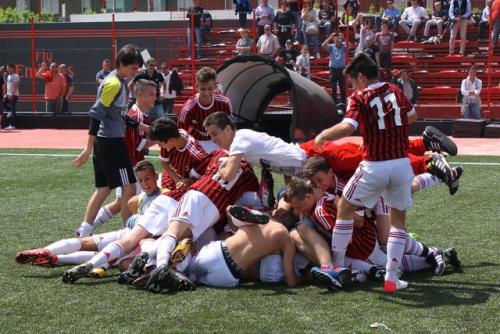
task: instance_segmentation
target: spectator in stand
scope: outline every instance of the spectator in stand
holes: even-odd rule
[[[449,11],[449,15],[451,28],[449,46],[449,54],[452,55],[454,54],[455,46],[455,40],[459,29],[460,31],[460,53],[463,57],[465,54],[467,34],[467,27],[469,23],[469,20],[472,15],[471,6],[470,0],[453,0],[450,5]]]
[[[401,16],[401,12],[400,9],[394,6],[394,0],[389,0],[386,2],[387,6],[384,10],[382,16],[377,16],[375,17],[376,29],[380,31],[382,23],[385,19],[389,24],[389,28],[395,30],[399,27],[399,21]]]
[[[68,72],[67,66],[65,64],[61,64],[60,67],[60,71],[66,82],[66,88],[63,95],[62,105],[62,109],[61,113],[64,114],[68,115],[70,114],[69,107],[69,100],[74,90],[73,79],[72,75]]]
[[[374,36],[366,36],[365,46],[362,52],[366,54],[379,66],[380,61],[379,60],[379,51],[378,47],[374,42]]]
[[[285,48],[282,48],[279,52],[277,58],[276,56],[276,61],[282,64],[287,68],[293,71],[296,61],[298,55],[298,51],[297,50],[293,45],[293,43],[291,39],[290,39],[285,42]]]
[[[252,52],[252,48],[254,43],[253,39],[249,37],[249,34],[248,29],[244,28],[240,28],[238,31],[240,32],[240,40],[239,38],[236,44],[236,50],[239,56],[240,55],[250,55]]]
[[[8,126],[3,129],[10,130],[14,130],[16,125],[16,110],[17,104],[19,97],[19,88],[20,80],[19,76],[16,72],[16,67],[13,63],[7,64],[7,74],[8,72],[6,83],[7,81],[6,94],[4,104],[5,106],[5,102],[9,108],[4,108],[10,111],[7,113]]]
[[[299,1],[297,0],[288,0],[289,9],[293,14],[295,18],[294,23],[295,21],[296,30],[294,38],[297,42],[303,43],[304,40],[302,28],[301,12],[301,8],[299,6]]]
[[[357,52],[363,52],[366,47],[366,41],[368,37],[371,37],[373,41],[375,34],[372,28],[373,22],[371,19],[365,18],[363,24],[363,25],[360,31],[360,42],[358,43]]]
[[[345,76],[343,72],[346,65],[346,46],[343,40],[343,35],[340,33],[332,33],[321,45],[329,52],[329,81],[332,92],[332,98],[337,105],[342,104],[345,106],[346,98]],[[337,97],[337,84],[340,90],[340,102]]]
[[[290,11],[288,6],[288,2],[286,1],[282,1],[280,9],[276,12],[274,24],[274,29],[276,32],[280,45],[280,47],[284,47],[287,40],[292,38],[292,32],[295,28],[295,18],[294,14]]]
[[[101,83],[104,79],[111,71],[111,63],[109,59],[104,59],[102,63],[102,68],[96,75],[96,80],[97,86],[100,86]]]
[[[499,35],[500,31],[500,0],[494,0],[494,2],[492,6],[492,15],[491,13],[492,21],[492,27],[491,46],[489,47],[493,48],[495,47],[498,40]]]
[[[164,96],[160,96],[160,89],[166,92],[166,87],[165,78],[162,73],[159,73],[156,69],[156,58],[150,58],[146,63],[146,69],[135,76],[134,79],[129,81],[128,86],[129,91],[134,91],[134,85],[138,80],[143,79],[152,81],[156,83],[156,99],[154,103],[154,107],[150,110],[145,112],[149,114],[151,118],[151,121],[164,116],[165,114],[162,103]]]
[[[275,17],[275,13],[273,7],[272,7],[268,4],[269,0],[262,0],[262,4],[256,8],[255,12],[255,16],[257,21],[258,31],[258,35],[259,37],[263,35],[265,33],[264,28],[267,25],[272,26],[274,22]]]
[[[399,22],[399,24],[408,35],[408,39],[406,40],[412,41],[410,40],[417,41],[417,32],[420,25],[423,22],[428,18],[428,14],[424,8],[418,5],[418,0],[411,0],[411,6],[407,7],[404,11]]]
[[[323,1],[322,6],[318,14],[319,24],[320,30],[324,30],[324,33],[325,39],[329,37],[331,35],[332,27],[335,21],[336,15],[335,17],[335,12],[330,2],[328,1]]]
[[[425,26],[423,39],[427,40],[429,37],[429,33],[432,26],[437,26],[438,33],[437,35],[440,40],[442,37],[443,31],[443,27],[447,20],[448,16],[448,11],[442,8],[442,4],[440,1],[436,1],[433,5],[434,9],[433,10],[432,18],[426,22]]]
[[[347,10],[347,7],[350,6],[352,7],[352,13],[353,17],[356,17],[358,15],[360,7],[360,1],[358,0],[346,0],[343,6],[344,6],[344,10]]]
[[[252,12],[252,8],[250,3],[249,0],[236,0],[235,14],[239,15],[239,20],[240,28],[246,28],[247,19],[247,15],[251,13]]]
[[[461,113],[465,119],[480,119],[480,111],[481,101],[480,94],[482,87],[482,81],[476,77],[476,71],[474,67],[470,67],[468,74],[468,77],[463,80],[461,84],[462,104]]]
[[[211,31],[212,27],[212,18],[211,14],[207,11],[206,10],[202,13],[200,25],[202,39],[202,43],[205,44],[209,44],[208,41],[208,36]]]
[[[58,64],[53,61],[47,69],[47,65],[44,61],[34,77],[42,79],[45,81],[45,87],[46,113],[52,113],[53,115],[57,115],[61,113],[63,96],[66,90],[66,80],[63,75],[59,71]]]
[[[189,20],[189,24],[187,32],[188,40],[189,57],[193,56],[192,55],[192,51],[191,47],[192,35],[191,27],[194,27],[194,33],[196,44],[196,58],[199,59],[202,57],[202,49],[203,38],[201,30],[201,18],[204,11],[200,4],[200,0],[193,0],[193,6],[189,7],[186,16]]]
[[[270,24],[264,27],[264,34],[259,37],[257,44],[258,54],[269,57],[274,59],[279,51],[280,47],[279,42],[277,36],[272,33]]]
[[[359,18],[363,16],[360,14],[355,17],[353,15],[353,9],[352,5],[348,4],[346,8],[344,13],[342,15],[340,21],[340,28],[346,28],[347,26],[352,27],[355,39],[359,39],[358,27],[360,24]]]
[[[303,7],[301,14],[303,24],[302,28],[304,32],[305,39],[304,43],[307,45],[312,44],[313,48],[313,52],[316,52],[316,59],[318,59],[322,56],[320,55],[319,42],[319,27],[318,16],[315,9],[312,6],[311,0],[304,0]]]
[[[378,60],[379,66],[381,70],[381,75],[386,76],[381,79],[384,81],[389,81],[390,75],[390,71],[392,68],[392,55],[394,44],[394,34],[389,31],[389,21],[383,20],[381,26],[381,31],[375,34],[375,42],[378,47]]]
[[[1,127],[3,115],[3,111],[4,97],[6,98],[6,80],[4,74],[6,70],[4,66],[0,66],[0,127]]]
[[[483,10],[481,18],[479,24],[479,39],[480,41],[484,41],[488,34],[489,22],[488,24],[489,19],[492,1],[490,0],[486,0],[486,5],[484,9]]]
[[[310,66],[310,58],[308,46],[304,43],[301,50],[301,54],[297,57],[295,69],[301,75],[307,78],[310,78],[311,73]]]
[[[415,81],[416,80],[411,79],[407,70],[405,69],[404,69],[400,71],[400,78],[398,78],[395,82],[403,91],[406,98],[413,104],[417,104],[418,98],[419,96],[418,87]]]
[[[173,115],[173,109],[177,95],[179,95],[183,89],[183,84],[175,67],[169,70],[167,63],[163,62],[161,65],[161,73],[164,77],[165,81],[165,85],[161,85],[161,91],[160,93],[163,98],[162,105],[164,112],[165,116]]]

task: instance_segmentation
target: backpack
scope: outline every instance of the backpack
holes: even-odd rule
[[[456,101],[458,104],[462,104],[462,102],[463,96],[460,89],[459,89],[456,96]]]

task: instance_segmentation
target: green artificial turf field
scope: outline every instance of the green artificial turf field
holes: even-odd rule
[[[74,284],[62,284],[61,275],[68,267],[47,268],[16,265],[14,255],[20,250],[44,246],[59,239],[71,237],[81,221],[87,201],[94,189],[91,162],[79,170],[71,166],[71,156],[6,155],[6,153],[39,153],[76,154],[76,151],[32,150],[0,150],[0,182],[1,186],[0,217],[1,242],[0,247],[0,333],[156,333],[177,332],[198,333],[202,332],[255,333],[378,333],[386,330],[369,328],[371,323],[383,323],[396,333],[498,333],[500,314],[500,273],[498,220],[500,216],[500,158],[486,157],[456,157],[450,161],[466,162],[459,192],[451,198],[446,187],[436,187],[417,194],[414,206],[408,213],[408,229],[420,235],[426,244],[457,248],[463,267],[459,274],[449,270],[445,276],[434,277],[428,272],[404,275],[410,282],[409,288],[394,295],[382,294],[382,283],[370,283],[333,293],[309,284],[293,289],[284,286],[247,283],[235,289],[227,290],[199,287],[196,291],[157,295],[116,284],[113,275],[102,280],[82,279]],[[119,228],[120,221],[116,218],[98,232]]]

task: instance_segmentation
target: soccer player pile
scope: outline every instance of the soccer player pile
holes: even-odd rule
[[[20,252],[15,259],[17,263],[44,266],[77,264],[62,275],[63,283],[73,283],[82,278],[103,278],[109,267],[116,266],[120,271],[116,281],[153,292],[194,290],[198,284],[224,288],[236,287],[240,281],[283,282],[290,286],[311,282],[331,290],[338,290],[370,280],[383,282],[386,294],[408,287],[401,274],[424,269],[441,276],[447,268],[458,269],[460,265],[456,250],[428,246],[407,234],[405,210],[412,206],[412,193],[441,184],[447,185],[450,195],[456,194],[463,169],[449,166],[445,155],[457,155],[456,144],[437,129],[428,126],[420,139],[408,140],[409,125],[416,119],[416,111],[396,85],[378,81],[378,67],[368,56],[359,53],[345,69],[354,86],[343,121],[319,133],[315,139],[298,145],[289,143],[265,133],[234,127],[230,99],[217,92],[215,71],[207,67],[197,72],[197,94],[185,103],[177,123],[165,117],[147,124],[147,111],[153,100],[155,82],[142,82],[135,86],[137,101],[123,122],[128,126],[122,142],[129,157],[156,143],[161,147],[160,159],[163,169],[160,179],[150,161],[128,158],[128,165],[111,161],[106,153],[112,143],[102,133],[114,126],[104,114],[116,112],[110,98],[97,100],[89,132],[89,144],[94,153],[94,166],[97,189],[89,203],[84,220],[77,230],[77,237],[57,241],[45,247]],[[133,184],[137,180],[139,193],[128,200],[123,191],[114,207],[100,207],[111,189]],[[129,48],[111,79],[102,83],[103,91],[111,84],[117,92],[126,74],[122,69],[132,65]],[[124,228],[98,235],[97,229],[119,211],[124,202],[131,214],[122,213]],[[335,140],[351,135],[357,128],[363,139],[362,145],[352,143],[336,144]],[[272,172],[282,174],[285,181],[285,188],[275,195]],[[75,161],[75,165],[81,166],[89,155],[89,145]],[[260,169],[260,182],[255,174],[254,167]],[[126,174],[133,166],[133,175]],[[120,153],[114,148],[113,157]]]

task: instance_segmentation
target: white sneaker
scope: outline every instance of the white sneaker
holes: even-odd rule
[[[13,130],[16,128],[13,126],[8,126],[3,129],[7,130]]]
[[[12,116],[12,112],[8,112],[7,117],[7,118],[11,118]]]

